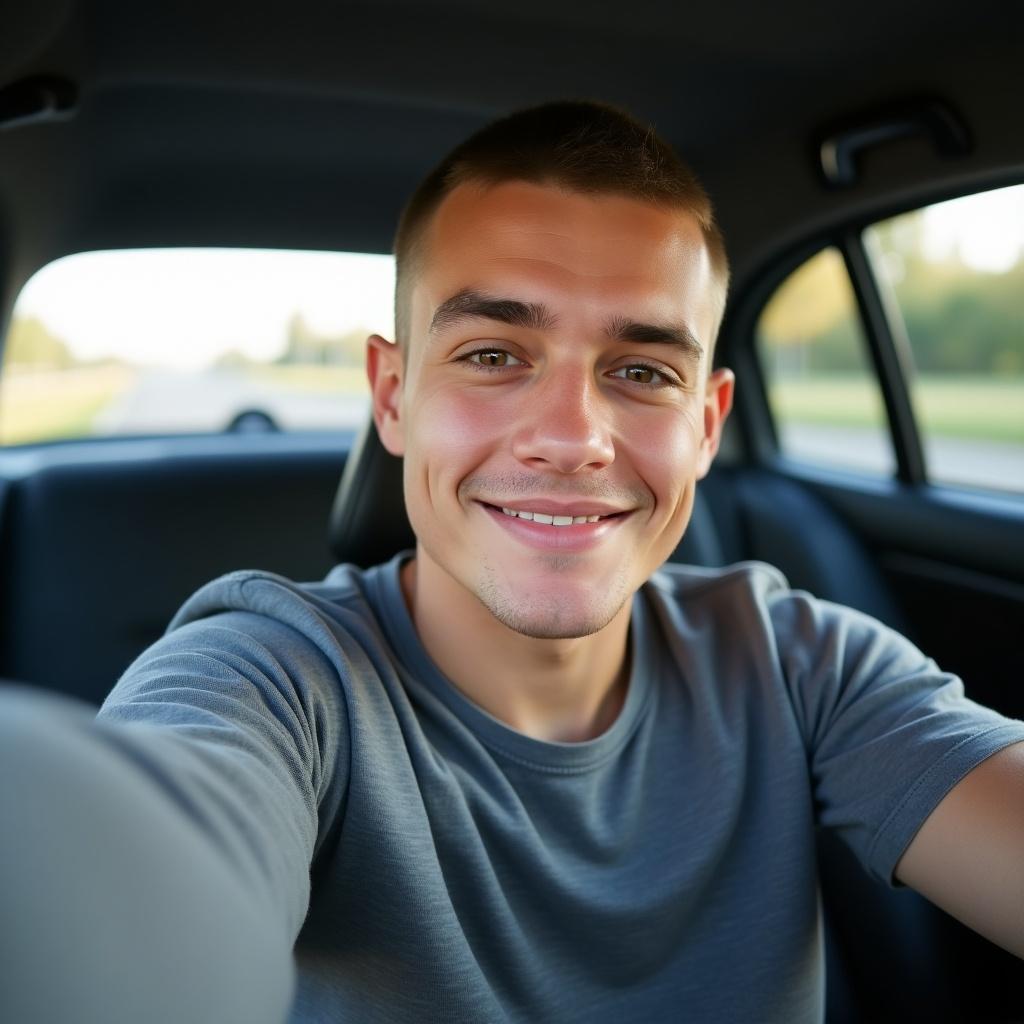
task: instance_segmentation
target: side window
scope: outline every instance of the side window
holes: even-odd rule
[[[826,248],[810,259],[786,279],[765,307],[757,326],[757,343],[765,373],[770,405],[778,430],[780,449],[785,456],[830,467],[842,467],[886,475],[893,474],[895,463],[880,390],[867,353],[866,344],[852,289],[841,255],[835,248]]]
[[[365,341],[369,333],[393,334],[394,262],[390,256],[345,253],[241,250],[154,249],[81,253],[60,259],[38,271],[19,296],[3,348],[3,371],[0,375],[0,445],[16,445],[70,438],[266,429],[337,430],[356,428],[363,420],[369,397],[364,368]]]
[[[861,236],[872,276],[886,312],[891,342],[899,347],[910,378],[906,382],[929,482],[1024,493],[1024,186],[1015,186],[936,204],[869,226]],[[890,475],[895,471],[895,460],[882,398],[847,269],[839,250],[829,247],[805,262],[784,281],[763,309],[755,333],[782,455],[810,463]]]
[[[944,202],[873,225],[863,235],[880,286],[889,290],[895,315],[903,320],[895,329],[906,337],[915,371],[910,382],[930,479],[937,482],[1024,492],[1024,185]]]

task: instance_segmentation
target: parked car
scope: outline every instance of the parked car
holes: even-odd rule
[[[132,358],[189,297],[149,250],[173,250],[198,267],[202,249],[388,254],[400,206],[424,173],[459,139],[501,112],[550,98],[582,95],[620,104],[653,122],[693,164],[713,196],[729,247],[734,282],[715,358],[738,373],[735,417],[677,558],[712,565],[756,557],[780,566],[793,585],[862,609],[895,626],[966,682],[968,695],[1009,715],[1024,718],[1020,632],[1024,616],[1024,135],[1020,132],[1024,8],[980,0],[944,18],[926,3],[682,5],[654,0],[619,7],[579,3],[264,4],[51,0],[7,8],[0,23],[0,317],[7,339],[0,388],[0,676],[99,703],[131,660],[159,636],[181,602],[202,583],[233,568],[262,567],[296,579],[320,579],[338,558],[372,565],[409,541],[394,468],[363,432],[350,329],[287,319],[277,351],[251,352],[225,327],[223,349],[202,354],[211,376],[183,375],[164,403],[176,413],[195,411],[209,388],[215,413],[208,423],[149,419],[161,400]],[[829,953],[829,1021],[1024,1019],[1023,965],[908,892],[878,890],[843,847],[821,836],[821,874]],[[70,255],[111,285],[102,314],[151,287],[150,315],[136,320],[117,350],[76,351],[64,318],[75,303],[56,289],[49,307],[29,303],[35,273]],[[264,300],[286,273],[251,269],[201,270],[242,311]],[[200,311],[170,342],[180,356],[199,327]],[[97,275],[67,286],[100,295]],[[332,263],[339,286],[358,264]]]

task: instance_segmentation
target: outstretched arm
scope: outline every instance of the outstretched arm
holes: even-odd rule
[[[1024,743],[1017,743],[989,757],[970,772],[941,801],[917,833],[895,868],[896,879],[911,887],[973,929],[1018,956],[1024,958]]]
[[[0,690],[0,1019],[31,1024],[54,1021],[279,1024],[288,1013],[294,981],[292,948],[309,905],[309,867],[320,834],[328,828],[344,791],[343,722],[336,672],[319,647],[280,621],[245,611],[227,611],[176,628],[141,656],[122,678],[102,709],[25,688]],[[238,597],[247,580],[230,578],[198,594],[212,610]]]
[[[135,760],[149,757],[161,740],[118,725],[104,727],[94,721],[95,710],[80,703],[5,687],[0,695],[0,1019],[34,1024],[59,1020],[127,1024],[139,1021],[279,1024],[285,1018],[292,993],[291,936],[277,907],[265,899],[183,805],[174,800]]]

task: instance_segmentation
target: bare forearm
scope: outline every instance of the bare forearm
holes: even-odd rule
[[[1019,743],[998,752],[978,766],[947,795],[920,830],[897,867],[897,877],[978,932],[1018,956],[1024,958],[1024,744]]]

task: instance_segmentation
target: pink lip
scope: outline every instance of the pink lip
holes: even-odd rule
[[[594,547],[629,518],[627,513],[593,523],[583,523],[560,527],[542,524],[506,515],[501,510],[479,502],[480,507],[501,527],[516,539],[536,549],[566,553],[586,551]]]

